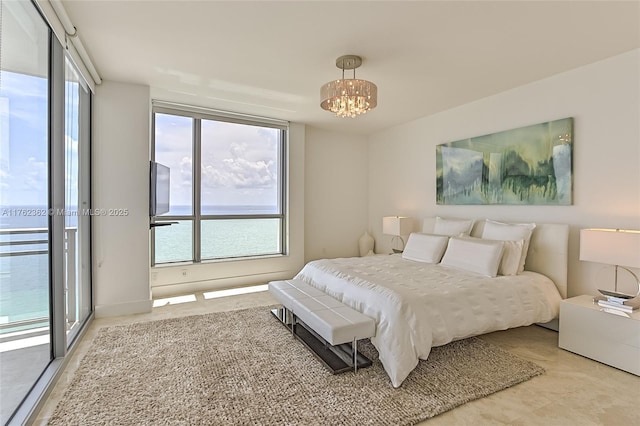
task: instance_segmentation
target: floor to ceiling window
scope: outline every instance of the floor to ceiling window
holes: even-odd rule
[[[18,411],[30,412],[28,406],[38,384],[61,359],[91,314],[90,242],[89,216],[82,216],[82,207],[89,208],[90,95],[73,62],[66,58],[64,50],[33,3],[1,0],[0,5],[0,386],[1,392],[0,425],[16,420]]]
[[[152,236],[152,265],[162,264],[279,255],[286,253],[285,226],[285,148],[288,126],[286,122],[207,111],[171,109],[156,102],[153,112],[153,160],[170,168],[170,203],[168,212],[154,218],[156,222],[174,221],[174,225],[154,228]]]
[[[67,345],[71,344],[78,331],[91,312],[90,271],[90,216],[86,214],[90,206],[89,166],[90,162],[89,142],[90,134],[90,93],[69,57],[65,57],[65,122],[64,126],[65,200],[64,228],[65,240],[65,279],[66,303],[65,307],[67,336]]]

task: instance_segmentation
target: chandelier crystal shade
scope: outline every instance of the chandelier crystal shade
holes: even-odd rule
[[[332,112],[340,117],[347,117],[354,118],[358,115],[363,114],[377,106],[377,86],[372,82],[355,78],[355,69],[361,65],[362,60],[359,56],[351,55],[346,55],[336,59],[336,66],[343,71],[342,79],[332,81],[327,83],[321,87],[321,107],[325,110]],[[354,74],[352,79],[344,79],[344,69],[354,69]]]

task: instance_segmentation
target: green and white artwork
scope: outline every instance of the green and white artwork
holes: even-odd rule
[[[572,205],[572,169],[573,117],[558,120],[442,144],[436,147],[437,187],[437,204],[458,205],[505,204],[514,205]]]

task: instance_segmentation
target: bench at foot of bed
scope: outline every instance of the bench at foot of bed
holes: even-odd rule
[[[357,341],[375,336],[375,324],[374,320],[322,292],[300,280],[295,280],[274,281],[269,283],[269,291],[284,307],[274,310],[274,314],[291,330],[292,334],[301,340],[334,374],[353,368],[356,373],[357,369],[371,365],[371,361],[357,352]]]

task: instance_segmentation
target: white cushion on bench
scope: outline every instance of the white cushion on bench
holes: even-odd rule
[[[336,345],[374,336],[375,332],[375,324],[374,320],[300,280],[275,281],[269,283],[269,289],[272,295],[281,303],[298,317],[309,327],[332,345]]]

